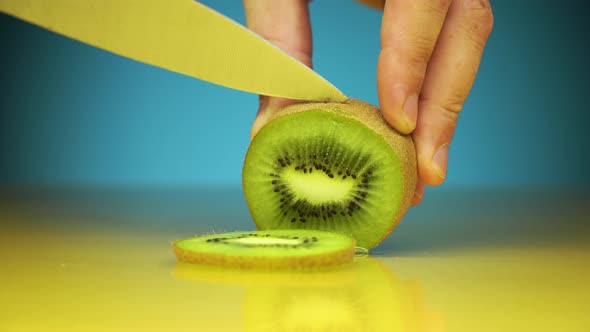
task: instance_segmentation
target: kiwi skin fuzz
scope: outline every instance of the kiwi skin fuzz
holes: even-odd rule
[[[417,162],[416,153],[413,141],[410,135],[404,135],[398,132],[389,125],[384,119],[380,110],[374,106],[365,102],[354,99],[349,99],[342,103],[311,103],[307,102],[290,105],[276,112],[270,116],[265,125],[274,120],[287,115],[303,112],[310,110],[320,110],[332,113],[345,118],[349,118],[358,121],[366,126],[382,137],[393,150],[399,160],[403,181],[402,193],[398,210],[391,223],[391,227],[387,230],[377,242],[371,245],[368,249],[375,247],[387,237],[399,223],[402,219],[409,207],[413,198],[417,182]]]

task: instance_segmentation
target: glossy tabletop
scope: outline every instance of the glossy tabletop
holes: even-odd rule
[[[0,331],[570,331],[590,331],[590,194],[577,192],[438,192],[430,194],[420,207],[412,209],[394,232],[366,258],[340,268],[302,273],[247,271],[207,268],[176,263],[170,244],[172,240],[204,232],[254,229],[240,189],[116,190],[96,189],[42,190],[5,190],[0,193]]]

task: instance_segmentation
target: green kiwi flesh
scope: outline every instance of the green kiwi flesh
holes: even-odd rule
[[[409,206],[416,184],[416,159],[412,138],[396,133],[383,119],[378,109],[365,103],[352,100],[343,104],[328,103],[300,104],[290,106],[280,111],[257,133],[248,150],[243,167],[243,186],[247,203],[255,223],[261,230],[294,228],[299,229],[315,229],[335,232],[352,236],[360,247],[372,248],[381,242],[399,222]]]
[[[234,232],[215,234],[203,235],[177,241],[173,243],[173,248],[179,261],[207,265],[246,268],[279,269],[303,269],[327,266],[334,266],[352,262],[355,250],[355,241],[350,237],[337,233],[313,230],[275,229],[276,230]]]

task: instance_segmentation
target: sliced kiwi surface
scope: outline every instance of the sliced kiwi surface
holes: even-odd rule
[[[355,250],[355,241],[350,237],[340,234],[329,232],[312,230],[274,229],[276,230],[234,232],[204,235],[176,241],[172,244],[178,261],[208,265],[244,268],[281,269],[304,269],[316,267],[334,266],[352,262]]]
[[[383,119],[378,109],[365,103],[352,100],[344,104],[320,103],[289,106],[276,114],[256,135],[247,152],[243,170],[243,186],[247,202],[254,221],[259,229],[316,229],[341,233],[354,237],[360,247],[372,248],[382,241],[402,218],[410,203],[416,184],[416,159],[412,138],[396,133]]]

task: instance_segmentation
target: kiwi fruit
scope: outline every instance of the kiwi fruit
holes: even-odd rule
[[[272,269],[308,269],[318,267],[335,266],[352,262],[355,251],[355,241],[350,237],[337,233],[312,230],[299,230],[287,229],[285,230],[250,231],[203,235],[177,241],[172,244],[178,261],[183,262],[226,267]]]
[[[369,249],[374,247],[390,234],[408,209],[416,187],[417,173],[415,149],[410,136],[400,134],[388,125],[377,108],[361,101],[351,99],[344,103],[302,103],[288,106],[275,113],[256,135],[248,148],[243,167],[243,187],[249,210],[256,225],[260,230],[279,229],[315,229],[346,234],[356,239],[357,245]]]

